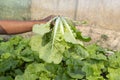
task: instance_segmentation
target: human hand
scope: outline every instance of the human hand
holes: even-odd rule
[[[46,18],[42,19],[42,21],[47,22],[56,16],[57,15],[52,15],[48,16]]]

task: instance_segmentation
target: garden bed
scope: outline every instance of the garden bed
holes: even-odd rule
[[[120,65],[119,60],[120,62],[119,41],[119,33],[117,33],[113,31],[103,29],[101,30],[97,28],[87,27],[78,27],[76,28],[74,24],[68,18],[60,17],[55,17],[55,18],[51,20],[45,24],[41,24],[41,25],[37,24],[33,26],[33,30],[34,34],[30,32],[28,33],[21,34],[8,36],[2,36],[6,38],[7,39],[0,39],[0,80],[119,80],[120,78]],[[114,45],[110,46],[110,41],[117,45]],[[51,25],[52,21],[56,21],[54,25]],[[91,36],[90,37],[84,36],[83,37],[83,33],[85,35]],[[115,42],[117,43],[114,43],[114,37],[115,38]],[[84,42],[86,45],[82,44]],[[104,45],[105,42],[109,42],[105,44]],[[82,35],[81,33],[80,31],[82,31]],[[100,47],[103,46],[105,47]]]

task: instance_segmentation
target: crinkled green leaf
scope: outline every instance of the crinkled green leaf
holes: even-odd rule
[[[9,59],[4,59],[1,61],[0,62],[0,73],[3,72],[7,71],[8,70],[16,68],[16,67],[18,63],[18,61],[11,58],[7,58]]]
[[[85,48],[80,45],[75,45],[71,46],[71,48],[69,50],[69,54],[70,54],[72,58],[79,59],[81,60],[86,58],[89,57],[89,54]]]
[[[56,64],[51,63],[47,63],[46,65],[45,63],[45,68],[50,72],[54,74],[57,74],[58,68],[61,66]]]
[[[44,64],[40,63],[33,63],[29,65],[28,65],[26,70],[25,71],[26,73],[30,73],[37,74],[39,72],[45,71],[43,72],[48,72],[47,69],[46,69]]]
[[[23,73],[21,69],[15,69],[15,74],[20,75],[24,74]]]
[[[46,33],[48,33],[50,31],[51,27],[52,20],[53,21],[58,17],[54,17],[54,18],[50,20],[50,21],[45,24],[46,23],[42,24],[35,24],[33,27],[33,31],[32,29],[33,32],[38,34],[42,36]]]
[[[1,59],[7,59],[12,55],[9,53],[5,53],[1,55]]]
[[[71,26],[72,32],[76,34],[75,37],[75,38],[80,40],[83,41],[88,42],[92,39],[91,38],[87,36],[83,36],[81,32],[76,28],[75,23],[73,23],[73,21],[67,18],[65,18],[68,24]]]
[[[92,66],[89,64],[87,64],[82,67],[82,71],[84,71],[86,73],[86,77],[93,76],[94,75],[94,71]]]
[[[45,80],[50,80],[55,76],[53,75],[45,68],[45,64],[39,63],[34,63],[29,65],[28,65],[26,69],[24,74],[22,75],[20,75],[16,76],[15,80],[36,80],[37,79],[43,80],[47,79]]]
[[[48,42],[50,43],[43,41],[42,41],[41,37],[40,39],[38,35],[38,37],[34,37],[32,38],[30,43],[32,50],[37,51],[39,51],[39,57],[45,61],[50,63],[54,61],[55,63],[59,63],[62,59],[62,55],[63,51],[62,52],[58,50],[63,49],[64,51],[64,45],[59,43],[53,45],[55,46],[53,48],[55,49],[51,50],[52,48],[52,42]],[[42,45],[43,43],[47,45]],[[41,44],[38,44],[39,43]]]
[[[69,76],[76,79],[82,79],[84,76],[85,75],[80,72],[78,73],[75,72],[71,73],[73,72],[68,72]]]
[[[72,59],[68,59],[66,62],[67,67],[68,65],[67,69],[67,73],[71,78],[78,79],[82,79],[85,75],[86,74],[82,71],[82,67],[84,63],[78,59],[76,59],[70,58]]]
[[[93,54],[93,56],[92,54],[90,58],[98,60],[107,60],[107,57],[105,55],[101,54]]]
[[[73,30],[72,30],[70,25],[68,24],[64,18],[62,18],[62,21],[64,25],[65,29],[63,30],[65,30],[64,34],[64,38],[66,41],[67,42],[74,43],[72,44],[77,44],[78,42],[75,38],[75,33],[73,33]]]
[[[48,43],[48,44],[40,48],[39,55],[40,58],[49,63],[51,63],[52,62],[57,64],[61,62],[63,55],[63,54],[65,47],[63,44],[57,43],[53,45],[55,46],[50,45],[53,43]]]
[[[82,79],[85,75],[85,73],[81,70],[81,66],[77,65],[72,65],[74,66],[70,65],[72,66],[69,65],[67,72],[68,75],[72,78],[78,79]]]
[[[55,80],[76,80],[70,77],[70,76],[65,73],[64,73],[57,75],[55,78]]]
[[[15,80],[35,80],[39,77],[36,76],[36,74],[25,73],[24,75],[17,75],[15,78]]]
[[[32,50],[35,51],[39,51],[42,41],[42,37],[38,35],[34,36],[31,38],[29,45],[30,44]]]
[[[76,38],[83,41],[88,42],[92,39],[91,38],[87,36],[83,36],[81,32],[80,31],[76,31]]]
[[[27,48],[25,49],[21,52],[21,55],[19,55],[19,59],[20,58],[26,62],[29,62],[34,61],[34,57],[33,50],[32,52],[30,48]]]
[[[66,72],[67,71],[66,67],[63,67],[63,65],[66,65],[64,64],[62,65],[59,65],[57,68],[56,75],[54,79],[57,80],[75,80],[75,79],[70,77]]]
[[[0,76],[0,80],[12,80],[14,79],[10,76]]]
[[[86,78],[89,80],[106,80],[101,76],[90,76]]]
[[[96,49],[97,51],[98,47],[96,44],[91,44],[93,45],[89,45],[85,48],[87,48],[87,50],[90,54],[90,55],[94,54],[92,55],[96,54]]]
[[[46,73],[41,73],[40,78],[39,76],[39,80],[51,80],[51,78],[47,77],[47,73],[45,74]]]
[[[120,80],[120,67],[119,69],[109,68],[108,69],[109,74],[107,76],[109,80]]]
[[[10,38],[10,40],[9,41],[0,43],[0,54],[5,53],[12,53],[13,54],[16,48],[17,48],[22,44],[19,42],[24,41],[26,41],[26,39],[23,39],[23,38],[19,36],[17,36]]]
[[[86,48],[90,55],[90,57],[88,58],[90,58],[98,60],[107,60],[107,58],[105,54],[104,55],[105,51],[106,50],[100,49],[102,48],[96,45],[97,44],[93,44],[86,47]]]
[[[109,56],[108,55],[109,62],[109,66],[115,68],[120,68],[120,53],[118,52],[116,52],[116,53]]]
[[[49,28],[50,24],[51,23],[46,23],[48,24],[35,24],[33,27],[33,32],[36,33],[40,35],[44,35],[46,33],[50,31],[50,26]]]
[[[91,62],[87,63],[84,62],[85,65],[82,67],[82,71],[86,73],[86,77],[94,76],[95,77],[100,77],[100,76],[102,72],[101,70],[105,68],[104,65],[104,63],[102,62],[90,63]]]

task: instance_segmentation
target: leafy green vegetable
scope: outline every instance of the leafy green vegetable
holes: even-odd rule
[[[42,37],[42,40],[40,39],[41,40],[37,39],[33,39],[31,40],[31,44],[35,44],[33,43],[37,41],[33,41],[36,40],[40,41],[36,43],[40,43],[39,45],[34,47],[35,46],[31,45],[33,48],[33,50],[39,50],[39,55],[40,59],[42,59],[47,62],[49,63],[53,63],[52,62],[56,64],[58,64],[62,61],[63,55],[63,53],[67,50],[72,47],[72,45],[76,45],[78,44],[79,46],[79,50],[82,52],[79,52],[83,55],[86,54],[84,55],[88,55],[88,54],[84,47],[80,47],[84,44],[79,40],[77,39],[76,38],[77,33],[73,31],[77,30],[76,29],[75,26],[71,26],[71,25],[67,23],[70,23],[66,21],[68,20],[63,17],[58,17],[58,19],[57,17],[55,21],[55,25],[52,29],[51,31],[50,29],[50,25],[48,26],[44,26],[50,24],[50,22],[47,23],[43,25],[43,24],[39,26],[37,25],[34,26],[33,30],[34,32],[40,34],[38,35]],[[46,36],[48,35],[51,36],[47,38],[47,37],[45,38],[43,37]],[[37,31],[40,30],[41,30],[42,28],[42,31]],[[44,35],[42,34],[43,32],[44,34]],[[47,43],[46,40],[46,39],[47,39]],[[44,43],[45,45],[42,44]],[[71,45],[68,44],[73,44]],[[79,54],[78,51],[77,53]],[[74,49],[73,51],[75,51]],[[74,53],[75,55],[75,52]]]

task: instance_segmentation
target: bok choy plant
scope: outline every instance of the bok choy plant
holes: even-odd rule
[[[38,24],[34,25],[33,30],[34,33],[38,34],[37,36],[32,38],[31,40],[32,50],[40,52],[39,53],[39,58],[44,60],[45,62],[58,64],[62,61],[63,57],[67,50],[68,52],[69,50],[69,54],[75,55],[71,57],[81,57],[80,59],[84,58],[82,57],[87,57],[89,55],[83,46],[82,40],[83,41],[90,41],[90,38],[88,37],[84,37],[82,36],[80,31],[76,29],[75,25],[74,24],[70,19],[63,17],[56,17],[54,18],[48,22],[44,24]],[[51,24],[54,23],[54,25]],[[79,50],[79,52],[76,51]],[[71,49],[73,50],[70,50]],[[75,50],[76,49],[78,50]]]

